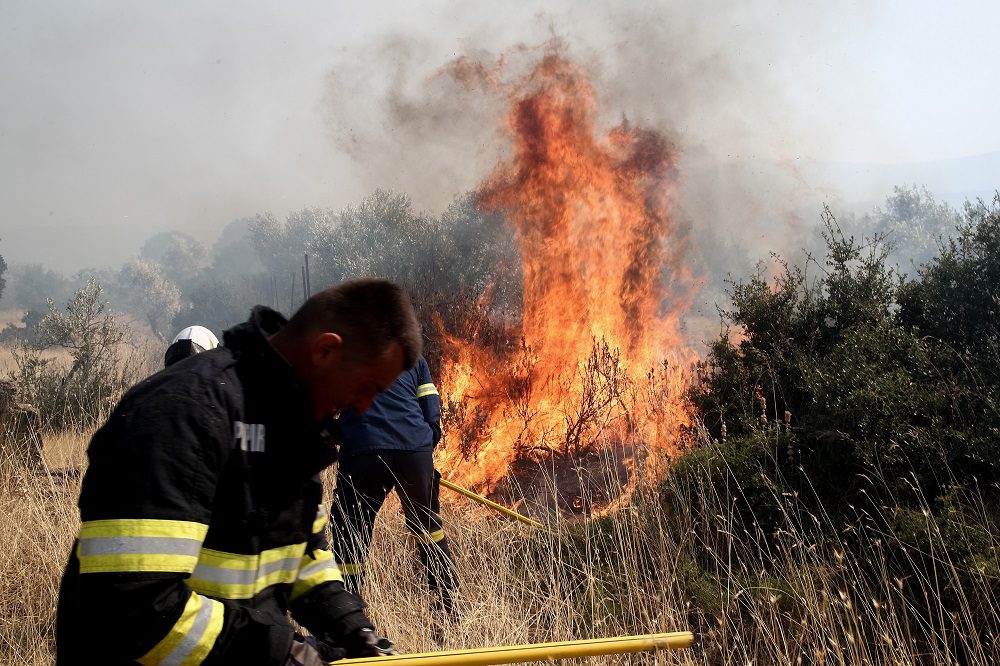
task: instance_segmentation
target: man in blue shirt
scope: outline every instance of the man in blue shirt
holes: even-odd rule
[[[334,553],[349,588],[358,592],[362,582],[376,516],[389,492],[395,488],[401,502],[407,528],[416,538],[420,558],[426,571],[428,584],[437,610],[452,614],[457,583],[448,542],[440,520],[438,491],[440,476],[434,467],[433,449],[441,437],[440,421],[441,403],[426,360],[421,355],[415,367],[402,373],[389,389],[377,396],[369,409],[359,416],[353,409],[342,413],[339,419],[342,431],[340,463],[332,513]]]

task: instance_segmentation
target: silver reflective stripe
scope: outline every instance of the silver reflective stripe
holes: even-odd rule
[[[193,571],[192,578],[199,580],[221,584],[232,585],[253,585],[257,579],[265,576],[275,571],[294,571],[298,569],[300,558],[285,558],[273,562],[262,564],[258,570],[249,570],[220,567],[202,564],[198,564]]]
[[[325,569],[333,569],[337,568],[334,559],[327,559],[325,560],[321,560],[308,565],[300,570],[297,577],[297,580],[303,580]]]
[[[276,571],[294,571],[298,570],[301,558],[297,557],[295,558],[287,558],[263,564],[259,570],[259,574],[262,578]]]
[[[196,557],[200,550],[202,543],[198,540],[185,538],[165,537],[120,536],[116,537],[93,537],[80,539],[79,548],[79,556],[138,554],[171,555],[182,555]]]
[[[246,570],[218,567],[210,565],[198,564],[195,568],[192,574],[193,579],[201,580],[220,584],[233,585],[252,585],[256,580],[258,572],[255,570]]]
[[[177,646],[160,662],[161,666],[180,666],[184,661],[198,645],[211,619],[214,603],[210,598],[200,597],[201,604],[190,629]]]

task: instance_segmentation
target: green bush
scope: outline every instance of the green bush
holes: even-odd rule
[[[881,238],[857,239],[843,234],[829,211],[824,211],[826,254],[795,267],[776,257],[777,275],[769,276],[762,270],[747,280],[731,282],[729,309],[722,311],[729,329],[712,344],[689,395],[714,443],[687,453],[673,466],[663,492],[665,505],[697,507],[696,514],[721,505],[731,507],[732,530],[756,536],[764,552],[776,548],[793,524],[816,523],[803,532],[817,549],[829,541],[863,561],[884,560],[886,569],[870,573],[909,582],[905,592],[917,605],[924,594],[940,595],[948,608],[986,614],[998,592],[997,509],[1000,505],[1000,263],[1000,196],[991,204],[968,205],[954,237],[909,280],[887,262],[888,251]],[[976,598],[989,601],[979,609]]]
[[[915,473],[917,485],[933,498],[947,480],[939,472],[947,466],[957,477],[974,476],[986,487],[998,480],[1000,409],[1000,348],[996,319],[1000,277],[1000,207],[996,202],[993,207],[969,206],[957,237],[909,283],[886,264],[887,251],[879,238],[866,241],[843,236],[829,212],[825,212],[827,255],[801,268],[779,262],[779,273],[770,283],[764,273],[731,285],[731,308],[723,312],[731,328],[713,344],[691,396],[713,437],[722,438],[723,424],[729,437],[750,437],[751,448],[757,433],[790,418],[792,432],[839,431],[855,442],[858,462],[890,479],[904,479]],[[810,475],[821,482],[824,469],[813,467]],[[906,492],[907,484],[897,484],[893,491]],[[833,500],[842,494],[832,484]]]
[[[107,414],[124,391],[156,369],[152,353],[143,345],[137,345],[133,332],[108,312],[101,285],[92,280],[78,290],[61,310],[50,299],[48,313],[36,324],[31,339],[17,342],[13,349],[15,368],[10,377],[17,385],[23,400],[32,404],[39,410],[44,425],[49,429],[88,428],[98,424]],[[68,353],[69,361],[45,352],[51,349],[59,349]]]

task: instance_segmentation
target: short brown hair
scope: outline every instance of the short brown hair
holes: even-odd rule
[[[367,278],[347,281],[326,289],[310,297],[292,316],[287,325],[290,333],[335,332],[343,338],[345,351],[349,357],[361,362],[376,358],[394,342],[398,342],[402,348],[405,369],[414,367],[422,352],[422,334],[411,301],[403,289],[389,280]]]

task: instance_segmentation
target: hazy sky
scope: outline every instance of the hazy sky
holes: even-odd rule
[[[609,119],[627,117],[670,133],[692,155],[706,153],[721,159],[898,163],[931,161],[1000,151],[1000,87],[998,83],[1000,3],[987,1],[751,2],[411,2],[350,4],[338,2],[63,2],[4,0],[0,6],[0,253],[10,262],[42,262],[68,272],[87,266],[117,266],[157,230],[182,229],[210,244],[226,222],[267,210],[279,215],[306,206],[343,207],[381,184],[409,192],[419,206],[433,210],[478,182],[497,152],[496,118],[480,109],[450,108],[447,117],[462,119],[450,135],[421,123],[402,125],[386,105],[389,98],[405,99],[416,114],[451,101],[435,97],[434,72],[455,57],[471,54],[488,60],[520,44],[535,47],[556,35],[592,71]]]

